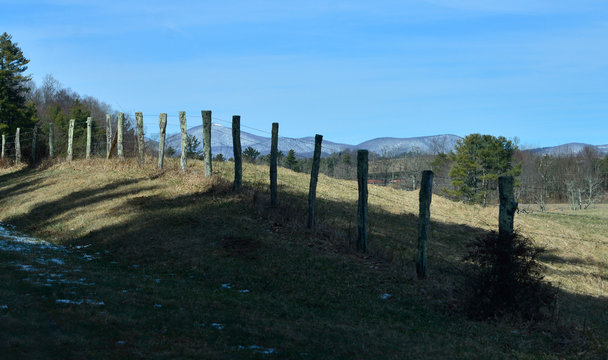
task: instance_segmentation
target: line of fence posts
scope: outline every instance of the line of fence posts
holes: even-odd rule
[[[211,141],[211,126],[212,112],[209,110],[202,110],[201,113],[203,125],[203,151],[205,170],[205,176],[209,178],[212,174],[212,164]]]
[[[235,114],[232,118],[232,128],[233,142],[234,164],[234,181],[233,186],[234,190],[239,191],[242,189],[242,154],[240,136],[240,116]]]
[[[315,138],[315,143],[311,173],[309,189],[308,202],[308,219],[307,224],[308,228],[314,230],[315,226],[315,219],[316,197],[316,189],[318,180],[318,176],[320,167],[320,162],[322,142],[323,136],[316,133]]]
[[[271,207],[276,207],[278,202],[277,187],[277,182],[278,142],[278,130],[279,124],[275,122],[276,123],[272,123],[271,140],[270,165],[270,191]]]
[[[158,166],[159,169],[163,169],[164,162],[165,140],[166,134],[167,118],[167,114],[162,112],[159,116],[159,126],[160,132],[159,143]]]

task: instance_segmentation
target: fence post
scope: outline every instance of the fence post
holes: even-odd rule
[[[232,119],[232,129],[233,143],[234,161],[234,165],[235,169],[233,189],[238,191],[242,189],[242,153],[240,137],[240,115],[234,115]]]
[[[203,152],[205,167],[205,176],[209,178],[212,174],[212,164],[211,141],[211,129],[212,125],[211,121],[212,117],[212,111],[201,111],[202,115],[203,127]]]
[[[87,123],[86,121],[87,126],[87,130],[86,147],[86,159],[90,159],[91,151],[91,147],[92,127],[92,117],[87,117]]]
[[[124,113],[120,112],[119,111],[118,117],[117,128],[118,126],[117,133],[117,154],[120,160],[124,160],[125,159],[124,154],[123,142],[124,132]]]
[[[68,161],[72,161],[73,159],[73,138],[75,122],[75,119],[70,119],[69,126],[68,139],[67,160]]]
[[[357,247],[360,251],[365,252],[367,251],[368,239],[368,164],[368,150],[357,150],[357,171],[359,195],[358,202],[358,212],[357,216],[358,224],[358,232]]]
[[[163,169],[164,158],[165,142],[166,132],[167,118],[167,114],[162,112],[159,116],[159,123],[160,133],[159,144],[158,163],[158,167],[159,169]]]
[[[316,133],[315,140],[315,146],[314,150],[309,189],[308,204],[308,220],[307,225],[309,229],[314,229],[315,225],[315,218],[316,196],[316,189],[318,180],[318,176],[320,165],[321,149],[323,136]]]
[[[54,156],[54,123],[49,123],[49,158],[51,158],[51,160]]]
[[[35,125],[33,130],[32,141],[32,152],[31,154],[32,164],[33,166],[36,162],[36,149],[37,135],[38,127],[39,126]]]
[[[5,157],[5,152],[6,152],[5,148],[6,142],[6,138],[5,134],[2,134],[1,147],[1,159],[4,159]]]
[[[278,202],[277,193],[277,168],[278,146],[278,132],[279,124],[275,122],[276,123],[272,123],[271,141],[270,164],[270,189],[271,207],[276,207]]]
[[[513,176],[499,176],[499,198],[500,202],[499,209],[499,238],[508,238],[513,235],[514,219],[514,215],[518,205],[514,200],[513,185]]]
[[[16,130],[15,143],[15,158],[16,164],[20,164],[21,160],[21,155],[20,136],[20,128],[17,128]]]
[[[418,252],[416,260],[416,271],[419,279],[424,279],[427,275],[427,248],[429,233],[430,211],[430,206],[432,198],[432,189],[434,173],[430,170],[426,170],[422,172],[422,177],[419,195],[419,207],[418,230]]]
[[[111,122],[111,118],[110,114],[106,114],[105,116],[106,122],[106,158],[109,158],[112,145],[112,137]]]
[[[143,113],[141,112],[136,112],[135,115],[136,115],[137,131],[138,149],[139,159],[138,159],[140,166],[144,164],[145,160],[145,147],[144,134],[143,117]]]
[[[187,166],[187,155],[186,151],[187,145],[187,124],[185,111],[179,111],[179,117],[181,133],[181,171],[185,173]]]

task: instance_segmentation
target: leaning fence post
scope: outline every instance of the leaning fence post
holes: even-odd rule
[[[277,168],[278,146],[278,130],[279,124],[275,122],[276,123],[272,123],[271,141],[270,164],[270,189],[271,207],[276,207],[278,202],[277,195]]]
[[[15,141],[15,158],[16,164],[20,164],[21,160],[21,155],[20,136],[20,128],[17,128],[16,130]]]
[[[72,161],[73,159],[73,138],[75,122],[75,119],[70,119],[69,124],[68,139],[67,160],[68,161]]]
[[[416,271],[419,279],[423,279],[426,278],[427,272],[427,248],[429,233],[430,211],[430,206],[432,198],[432,189],[434,173],[430,170],[426,170],[422,172],[422,177],[419,195],[419,207],[418,230],[418,252],[416,260]]]
[[[117,128],[118,126],[117,133],[117,154],[120,160],[124,160],[125,159],[124,154],[123,142],[124,132],[124,113],[120,112],[119,111],[118,117]]]
[[[54,123],[49,123],[49,158],[53,158],[54,156]]]
[[[499,198],[500,202],[499,209],[499,238],[507,238],[513,235],[514,221],[514,215],[518,205],[514,200],[513,185],[513,176],[499,176]]]
[[[358,231],[357,248],[361,251],[366,252],[368,244],[368,189],[367,185],[368,179],[368,150],[358,150],[357,155],[357,171],[359,195],[358,202]]]
[[[162,112],[159,116],[159,125],[160,131],[159,146],[158,163],[158,167],[159,169],[163,169],[164,158],[165,142],[166,132],[167,118],[167,114]]]
[[[187,145],[187,127],[186,116],[185,111],[179,111],[179,117],[181,133],[181,171],[185,173],[187,166],[187,155],[186,151]]]
[[[201,111],[202,115],[203,127],[203,152],[205,167],[205,176],[209,178],[212,174],[212,165],[211,142],[211,129],[212,125],[211,121],[212,117],[212,111]]]
[[[35,125],[33,130],[32,141],[32,151],[31,156],[33,166],[36,162],[36,147],[37,137],[38,125]]]
[[[112,137],[111,122],[111,118],[110,114],[106,114],[105,116],[106,120],[106,158],[109,158],[112,145]]]
[[[1,152],[1,159],[4,159],[5,157],[5,152],[6,152],[5,148],[6,142],[6,138],[5,134],[2,134]]]
[[[315,225],[315,218],[316,196],[316,189],[318,180],[318,176],[320,165],[320,161],[322,141],[323,136],[316,133],[315,140],[315,146],[314,150],[309,189],[308,204],[308,220],[307,225],[309,229],[314,229]]]
[[[238,191],[242,189],[242,154],[240,136],[240,115],[234,115],[232,119],[232,128],[233,144],[234,160],[235,174],[233,188]]]
[[[86,148],[86,159],[90,159],[91,149],[92,126],[92,117],[87,117],[87,122],[86,120],[87,128]]]
[[[143,113],[141,112],[136,112],[135,114],[136,116],[137,130],[138,150],[139,158],[138,160],[140,165],[143,165],[145,161],[145,147],[144,134],[143,117]]]

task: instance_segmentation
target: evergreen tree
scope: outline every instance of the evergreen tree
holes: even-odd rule
[[[502,175],[518,176],[521,172],[521,165],[512,166],[512,157],[517,147],[512,141],[502,137],[496,137],[489,135],[471,134],[457,142],[454,153],[449,156],[454,164],[449,174],[455,189],[450,194],[464,201],[485,204],[490,191],[496,189],[498,177]]]
[[[203,154],[202,150],[198,150],[196,149],[200,146],[200,142],[198,139],[195,135],[187,135],[186,140],[186,154],[187,158],[198,159],[202,159],[203,155]]]
[[[256,159],[260,154],[260,152],[254,148],[250,146],[248,146],[243,152],[243,156],[245,160],[246,161],[250,162],[254,162]]]
[[[5,32],[0,37],[0,133],[14,133],[17,127],[33,127],[35,120],[35,107],[27,106],[26,101],[26,95],[29,90],[27,83],[31,80],[31,76],[23,75],[28,68],[29,60],[25,58],[21,50],[17,45],[11,41],[12,37]]]
[[[292,149],[290,149],[286,158],[285,159],[284,163],[286,167],[293,170],[296,168],[297,164],[297,160],[295,156],[295,151]]]

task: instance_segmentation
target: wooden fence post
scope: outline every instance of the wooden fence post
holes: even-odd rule
[[[73,159],[73,138],[75,122],[75,119],[70,119],[69,124],[68,139],[67,160],[68,161],[72,161]]]
[[[4,159],[5,157],[6,148],[5,150],[6,143],[6,138],[5,134],[2,134],[1,147],[1,159]]]
[[[90,159],[91,152],[92,124],[92,117],[87,117],[87,122],[86,120],[87,128],[86,147],[86,159]]]
[[[32,141],[32,152],[31,154],[32,164],[33,166],[36,162],[36,152],[37,134],[38,127],[39,126],[35,125],[33,130]]]
[[[514,230],[514,215],[518,205],[514,200],[513,185],[513,176],[499,176],[499,198],[500,202],[499,209],[499,238],[510,238],[513,234]]]
[[[159,144],[158,163],[158,167],[159,169],[163,169],[164,160],[165,142],[166,132],[167,118],[167,114],[162,112],[159,116],[159,123],[160,133]]]
[[[239,191],[242,189],[242,153],[240,137],[240,115],[234,115],[232,119],[232,129],[233,143],[234,161],[234,165],[235,169],[233,189]]]
[[[16,130],[15,141],[15,160],[16,164],[20,164],[21,160],[21,155],[20,136],[20,128],[17,128]]]
[[[271,207],[276,207],[278,203],[277,192],[277,173],[278,141],[278,132],[279,124],[275,122],[276,123],[272,123],[271,141],[270,164],[270,189]]]
[[[430,170],[426,170],[422,172],[421,185],[419,195],[419,207],[418,230],[418,252],[416,260],[416,271],[419,279],[424,279],[427,275],[427,248],[429,233],[430,211],[430,206],[432,198],[432,189],[434,173]]]
[[[145,146],[144,135],[143,116],[143,112],[136,112],[135,114],[136,118],[137,130],[138,152],[139,156],[138,157],[138,161],[140,166],[144,165],[145,159]]]
[[[181,133],[181,171],[185,173],[187,166],[187,155],[186,151],[187,145],[187,127],[186,116],[185,111],[179,111],[179,117]]]
[[[358,212],[357,216],[358,224],[358,232],[357,247],[360,251],[365,252],[367,251],[368,243],[368,171],[368,150],[357,150],[357,171],[359,195],[358,202]]]
[[[106,158],[109,158],[112,145],[112,137],[111,122],[111,118],[110,114],[106,114],[105,116],[106,122]]]
[[[49,123],[49,158],[51,158],[51,160],[54,156],[54,123]]]
[[[123,144],[124,130],[124,113],[120,112],[118,113],[117,132],[117,154],[120,160],[125,160]]]
[[[212,111],[201,111],[203,124],[203,152],[205,167],[205,176],[208,177],[212,176],[212,164],[211,141],[211,131],[212,125],[211,121],[212,117]]]
[[[321,149],[323,136],[316,133],[315,140],[315,146],[313,156],[313,160],[312,165],[308,199],[308,220],[307,225],[309,229],[314,229],[315,225],[315,218],[316,196],[316,189],[318,180],[318,176],[320,165]]]

